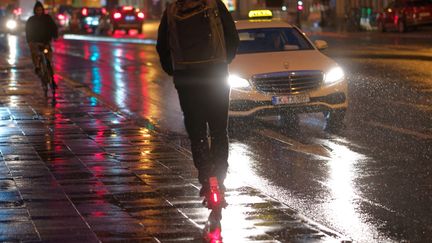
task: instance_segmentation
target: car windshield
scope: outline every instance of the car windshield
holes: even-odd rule
[[[245,29],[239,30],[240,44],[238,50],[239,54],[266,52],[293,51],[294,50],[309,50],[314,49],[310,43],[297,29],[293,28],[262,28],[258,29]]]

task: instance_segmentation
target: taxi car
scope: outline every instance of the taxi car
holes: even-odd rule
[[[300,29],[285,22],[271,19],[261,20],[237,20],[236,25],[240,39],[240,43],[236,57],[230,65],[230,75],[228,81],[231,87],[229,116],[234,118],[267,115],[278,115],[283,119],[288,117],[287,115],[310,112],[322,112],[326,119],[326,128],[337,128],[341,126],[348,106],[347,83],[343,70],[335,61],[323,54],[320,50],[327,48],[327,43],[322,40],[317,40],[313,43]]]

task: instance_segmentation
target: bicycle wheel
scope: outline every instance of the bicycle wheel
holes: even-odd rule
[[[48,68],[47,68],[45,56],[43,54],[43,56],[41,60],[40,71],[40,77],[42,85],[42,86],[45,96],[47,96],[48,86],[49,79],[49,75]]]
[[[47,68],[47,85],[49,82],[51,90],[54,97],[56,90],[57,86],[54,79],[54,75],[52,67],[50,62],[47,58],[46,60]]]

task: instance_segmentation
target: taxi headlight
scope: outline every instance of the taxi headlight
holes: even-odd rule
[[[6,27],[11,30],[14,30],[17,26],[17,22],[14,20],[8,20],[6,23]]]
[[[325,72],[324,83],[326,84],[330,84],[341,81],[344,79],[345,75],[343,69],[339,67],[334,67],[336,68],[333,68],[326,73]]]
[[[250,85],[249,81],[236,75],[229,75],[228,82],[231,88],[240,88],[245,89],[250,87]]]

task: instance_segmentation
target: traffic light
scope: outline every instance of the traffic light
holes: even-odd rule
[[[299,11],[303,11],[304,8],[303,1],[299,0],[298,2],[297,0],[297,10]]]

